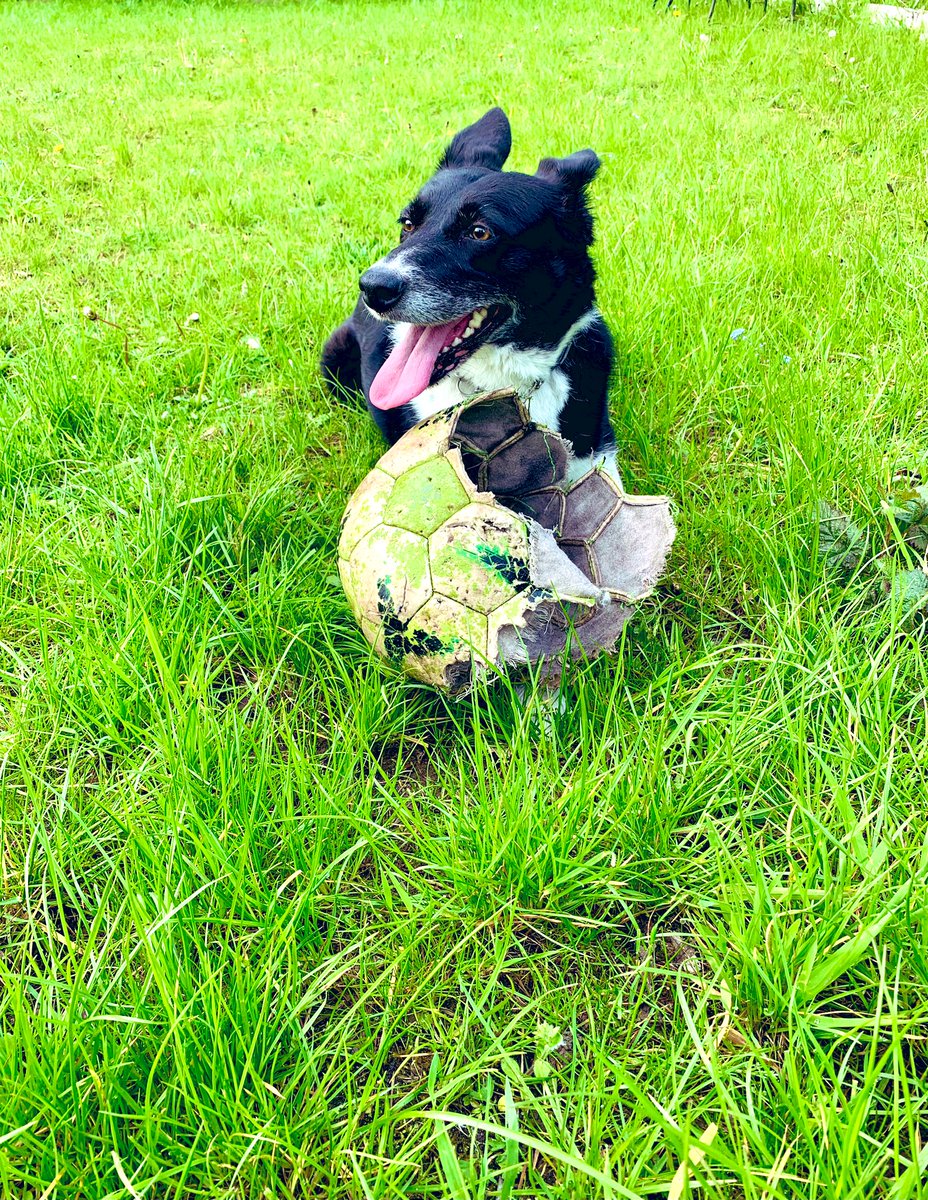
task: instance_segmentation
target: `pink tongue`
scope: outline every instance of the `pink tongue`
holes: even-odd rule
[[[374,407],[383,410],[393,409],[407,403],[422,393],[428,386],[438,357],[442,349],[463,333],[469,321],[469,315],[441,326],[410,326],[399,339],[372,382],[370,389],[370,401]]]

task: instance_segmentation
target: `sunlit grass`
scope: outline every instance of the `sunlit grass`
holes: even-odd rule
[[[839,580],[816,555],[819,501],[854,517],[880,549],[897,475],[928,477],[928,331],[924,111],[928,45],[839,12],[790,24],[783,8],[657,9],[641,5],[431,3],[7,5],[0,12],[0,41],[9,78],[0,101],[0,442],[0,1190],[9,1197],[589,1197],[709,1195],[913,1200],[926,1190],[928,668],[921,628],[865,573]],[[680,532],[667,581],[630,627],[618,656],[578,667],[547,711],[501,682],[455,704],[397,677],[373,659],[343,602],[333,563],[339,515],[380,446],[360,404],[332,404],[316,371],[320,340],[351,306],[358,272],[392,242],[396,212],[454,130],[497,102],[513,117],[516,168],[591,144],[605,160],[595,187],[601,303],[619,346],[613,401],[623,475],[633,490],[674,495]]]

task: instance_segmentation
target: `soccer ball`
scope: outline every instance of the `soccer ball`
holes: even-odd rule
[[[486,394],[418,424],[388,450],[352,496],[343,518],[338,551],[339,574],[353,613],[371,646],[411,676],[457,695],[483,673],[511,665],[547,661],[553,674],[566,649],[575,656],[611,648],[632,611],[629,605],[649,594],[662,571],[675,531],[666,497],[632,497],[610,476],[597,468],[569,484],[570,448],[559,436],[534,424],[516,393],[505,391]]]

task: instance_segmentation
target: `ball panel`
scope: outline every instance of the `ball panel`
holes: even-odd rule
[[[450,436],[452,444],[460,443],[480,452],[489,453],[501,446],[528,425],[528,419],[520,402],[514,393],[506,393],[479,400],[464,406],[455,419]]]
[[[440,413],[419,423],[384,453],[377,464],[377,468],[395,478],[421,461],[441,455],[447,449],[451,418],[448,413]]]
[[[489,460],[486,471],[486,487],[498,496],[517,495],[527,491],[535,491],[562,480],[566,473],[568,458],[564,443],[556,435],[536,429],[502,449]]]
[[[354,601],[361,617],[375,623],[385,623],[387,616],[400,622],[407,621],[426,601],[432,593],[427,541],[417,534],[382,524],[365,536],[355,548],[349,560],[350,578]]]
[[[361,621],[361,614],[357,603],[350,565],[346,559],[338,556],[337,565],[340,581],[351,611],[356,621]]]
[[[452,464],[444,457],[429,459],[409,469],[397,478],[384,508],[383,516],[384,522],[427,537],[447,519],[467,504],[468,496]]]
[[[475,673],[486,660],[487,642],[487,617],[436,593],[418,612],[409,623],[408,635],[415,643],[403,660],[403,669],[407,674],[432,685],[458,691],[468,684]]]
[[[521,590],[530,585],[528,533],[524,521],[498,507],[476,502],[468,505],[441,526],[429,539],[429,554],[433,586],[436,592],[482,613],[488,612],[502,604],[517,590]]]
[[[618,597],[627,600],[640,600],[649,594],[663,571],[667,555],[676,533],[668,500],[657,498],[649,503],[624,503],[590,544],[590,554],[602,586]]]
[[[613,515],[621,503],[623,494],[614,480],[597,469],[583,476],[565,494],[565,508],[560,537],[570,540],[587,540],[596,535]]]
[[[360,484],[350,499],[342,520],[339,544],[339,552],[342,557],[348,557],[361,538],[382,522],[384,509],[394,484],[393,480],[389,475],[375,467]]]

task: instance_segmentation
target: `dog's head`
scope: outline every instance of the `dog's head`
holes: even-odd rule
[[[589,251],[594,231],[585,191],[601,164],[593,150],[582,150],[564,158],[544,158],[534,175],[501,171],[511,147],[510,123],[502,110],[496,107],[452,138],[435,174],[400,214],[400,244],[361,276],[360,287],[364,302],[374,317],[400,326],[393,350],[369,390],[372,403],[383,410],[400,406],[455,369],[482,344],[514,340],[519,330],[546,328],[536,318],[549,309],[555,318],[546,326],[556,331],[558,313],[567,319],[554,340],[592,303],[594,273]]]

